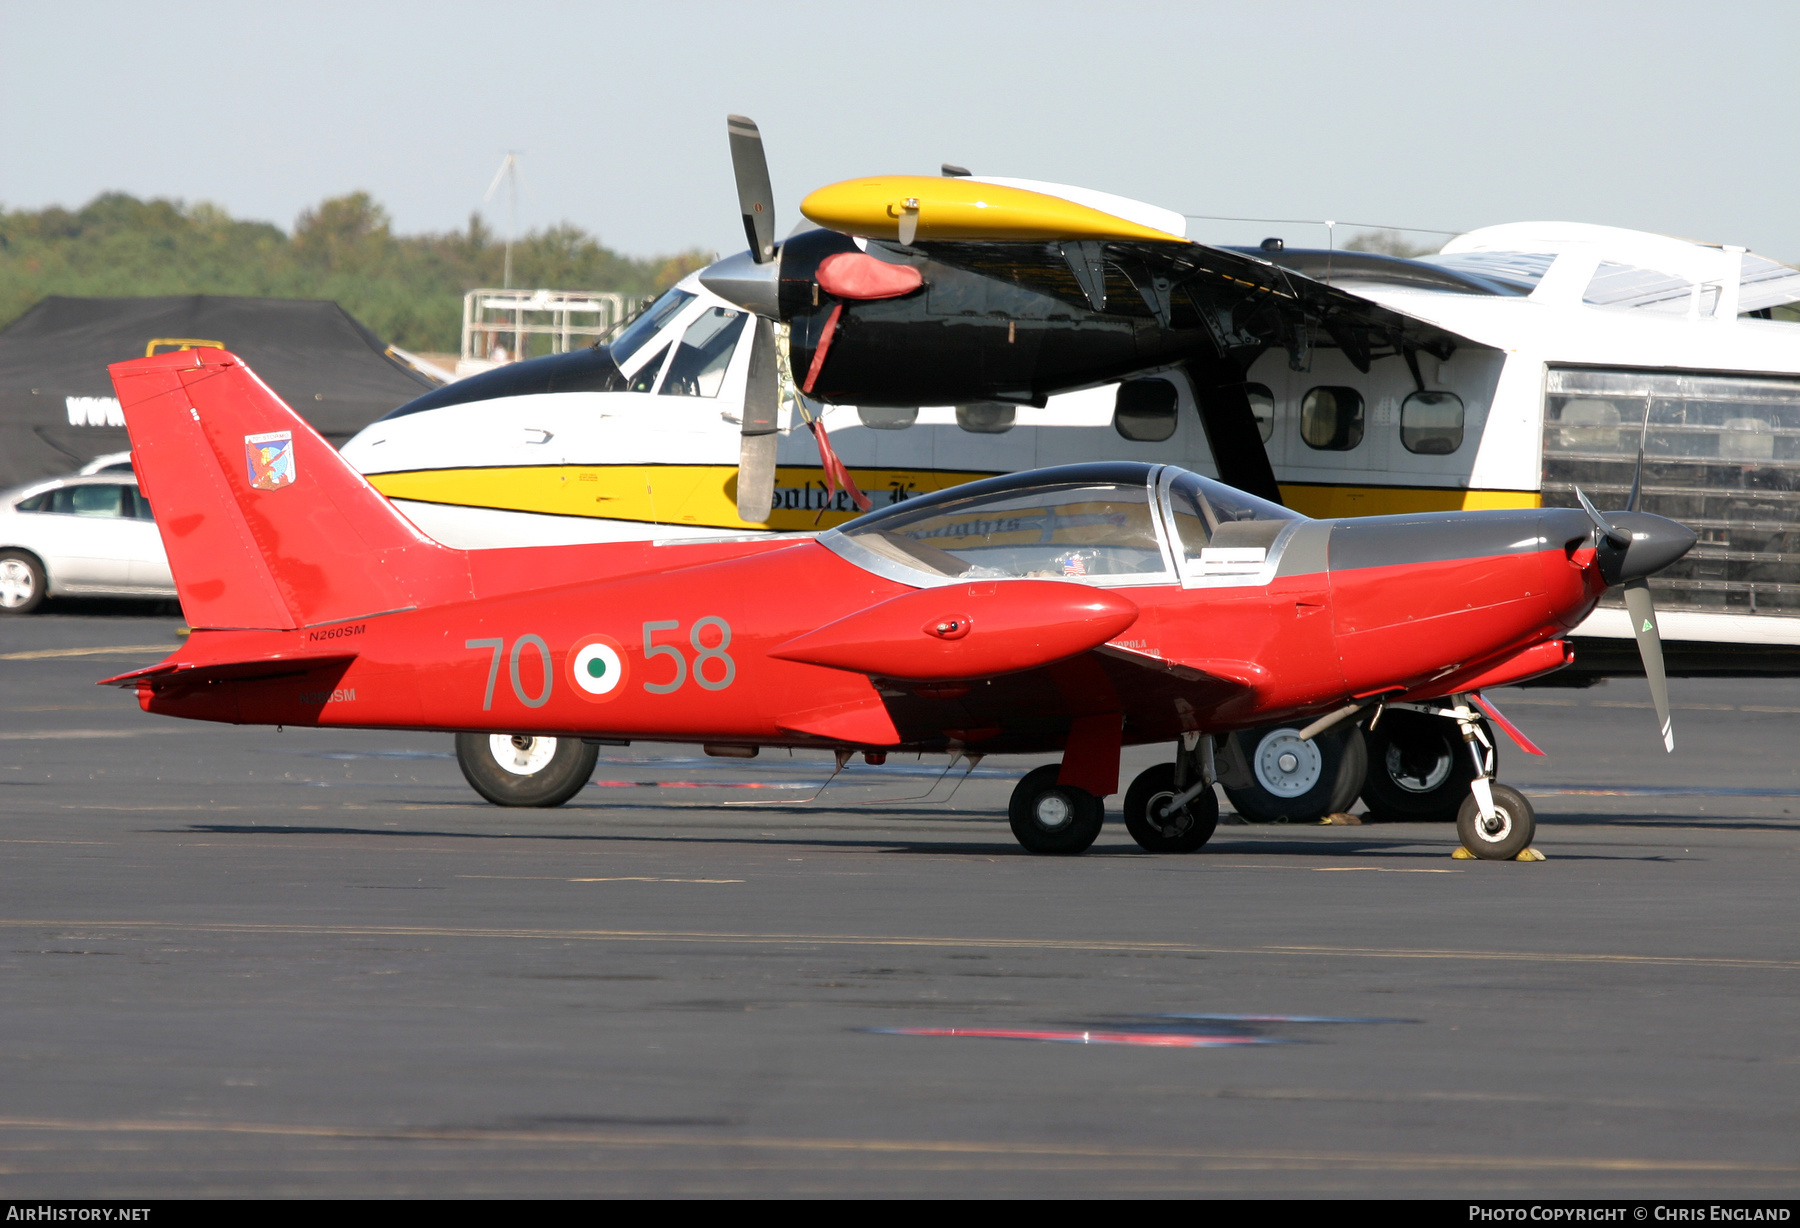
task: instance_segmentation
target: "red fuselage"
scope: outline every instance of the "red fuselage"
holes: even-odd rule
[[[1416,700],[1520,680],[1561,666],[1568,657],[1560,637],[1590,612],[1604,588],[1582,512],[1550,509],[1510,513],[1442,514],[1303,523],[1287,544],[1279,571],[1266,585],[1185,588],[1175,583],[1095,589],[1073,581],[973,582],[918,589],[859,567],[817,540],[664,545],[642,543],[467,552],[470,600],[292,630],[196,630],[181,650],[139,689],[146,712],[236,723],[521,733],[754,745],[938,750],[954,744],[989,753],[1058,750],[1076,717],[1120,713],[1125,743],[1168,740],[1194,730],[1217,732],[1305,716],[1378,691]],[[795,641],[904,597],[886,653],[860,669],[774,655]],[[1020,583],[1089,604],[1045,619],[1038,600],[1006,602]],[[1107,638],[1062,650],[1052,640],[1085,618]],[[1023,644],[1025,667],[994,674],[993,652]],[[967,620],[969,668],[958,678],[956,631],[932,630]]]

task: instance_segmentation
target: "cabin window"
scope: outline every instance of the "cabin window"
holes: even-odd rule
[[[663,367],[667,352],[667,346],[643,365],[631,380],[626,391],[644,393],[653,391],[658,375]]]
[[[1361,394],[1353,388],[1341,386],[1324,386],[1311,389],[1304,396],[1301,406],[1301,432],[1303,440],[1309,447],[1318,450],[1348,451],[1360,445],[1364,432],[1364,403]]]
[[[688,327],[679,344],[660,390],[662,395],[717,397],[747,317],[741,313],[721,308],[712,308],[702,314]]]
[[[611,341],[608,348],[615,363],[622,364],[646,344],[688,304],[696,297],[692,293],[671,289]]]
[[[1127,380],[1118,385],[1115,402],[1114,426],[1119,435],[1128,440],[1139,442],[1161,442],[1170,439],[1177,427],[1178,397],[1176,386],[1165,378]]]
[[[124,499],[126,507],[126,515],[139,520],[153,521],[154,517],[150,504],[137,486],[125,486],[124,491]]]
[[[1265,385],[1258,383],[1247,383],[1244,388],[1262,440],[1267,444],[1273,436],[1275,403],[1272,391]]]
[[[847,536],[860,545],[895,562],[955,579],[1018,578],[1076,579],[1130,577],[1145,581],[1166,575],[1164,556],[1156,531],[1148,489],[1142,484],[1089,483],[1052,484],[943,501],[910,512],[896,511]]]
[[[1459,449],[1464,437],[1465,410],[1462,400],[1453,393],[1442,391],[1420,391],[1408,395],[1401,406],[1400,430],[1403,446],[1410,452],[1425,455],[1448,455]]]
[[[21,512],[41,512],[48,511],[54,491],[46,490],[22,500],[14,505],[14,510]]]
[[[1010,404],[997,402],[980,402],[972,404],[956,406],[955,413],[957,423],[963,430],[973,433],[999,434],[1008,431],[1015,425],[1016,407]]]

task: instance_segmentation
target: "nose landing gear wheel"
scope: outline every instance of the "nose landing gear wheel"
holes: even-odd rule
[[[1472,793],[1463,803],[1457,817],[1457,829],[1463,847],[1479,859],[1510,860],[1529,847],[1535,834],[1535,813],[1527,799],[1514,788],[1494,783],[1491,790],[1496,815],[1492,821],[1482,820],[1477,803]]]
[[[513,807],[552,807],[564,804],[587,783],[597,762],[598,747],[576,739],[522,735],[457,733],[456,752],[459,765],[470,785],[485,799],[497,805]]]
[[[1009,806],[1010,826],[1020,845],[1032,853],[1071,855],[1085,851],[1099,835],[1104,819],[1103,800],[1079,788],[1056,784],[1061,766],[1052,764],[1038,768],[1027,774],[1015,788]]]
[[[1197,851],[1207,843],[1216,828],[1218,817],[1218,799],[1210,786],[1171,814],[1162,813],[1167,804],[1182,791],[1175,784],[1175,763],[1155,765],[1139,775],[1128,789],[1124,803],[1124,817],[1127,830],[1140,847],[1152,853],[1185,853]]]

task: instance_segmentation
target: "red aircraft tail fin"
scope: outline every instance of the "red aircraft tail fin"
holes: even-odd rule
[[[294,629],[470,598],[467,556],[425,537],[233,353],[200,348],[115,364],[109,367],[132,441],[134,470],[156,516],[186,618],[193,627]]]

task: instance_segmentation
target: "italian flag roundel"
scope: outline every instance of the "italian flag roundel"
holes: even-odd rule
[[[566,660],[567,675],[577,694],[592,702],[605,702],[613,699],[627,678],[628,668],[622,644],[607,635],[594,634],[580,638],[572,645]]]

